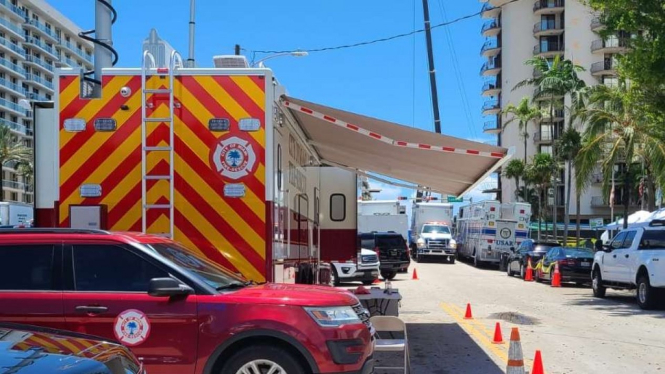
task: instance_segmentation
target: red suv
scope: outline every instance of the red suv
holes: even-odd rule
[[[367,312],[352,293],[334,288],[284,284],[254,284],[173,241],[159,237],[134,233],[114,233],[92,230],[56,229],[0,230],[0,263],[4,264],[0,276],[0,321],[38,325],[101,336],[123,342],[144,363],[149,373],[207,373],[216,374],[239,373],[372,373],[373,333]]]

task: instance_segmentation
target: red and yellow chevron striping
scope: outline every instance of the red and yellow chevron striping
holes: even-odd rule
[[[175,99],[174,144],[169,144],[170,123],[146,123],[146,146],[172,146],[174,150],[174,239],[253,280],[264,281],[266,272],[265,131],[265,80],[258,76],[177,76],[173,88]],[[102,99],[84,100],[78,96],[79,76],[62,76],[59,81],[60,149],[59,225],[68,228],[70,207],[76,205],[102,205],[107,207],[106,228],[115,231],[140,231],[142,226],[142,151],[141,112],[142,108],[141,79],[139,75],[104,76]],[[223,176],[215,165],[216,150],[224,139],[240,139],[253,153],[255,165],[239,178]],[[169,180],[147,180],[146,204],[170,204],[170,184]],[[148,152],[146,159],[147,175],[168,175],[170,168],[168,152]],[[146,216],[148,233],[169,232],[169,209],[149,209]],[[145,102],[148,117],[165,118],[169,116],[167,94],[148,94]],[[113,118],[116,122],[116,131],[94,131],[94,119]],[[87,125],[84,131],[70,132],[65,129],[64,120],[81,117]],[[210,119],[228,119],[230,131],[214,132],[207,127]],[[101,197],[81,197],[80,189],[83,184],[100,185]],[[238,123],[245,118],[259,119],[261,124],[257,131],[240,131]],[[244,186],[245,194],[241,197],[224,196],[224,187],[231,183]],[[168,79],[154,75],[147,80],[147,88],[168,88]],[[120,95],[121,87],[130,87],[130,97]]]

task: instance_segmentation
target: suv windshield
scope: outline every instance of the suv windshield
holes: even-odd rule
[[[377,235],[376,238],[377,246],[382,249],[386,248],[391,249],[404,249],[406,246],[405,242],[402,236],[394,235]]]
[[[191,251],[180,245],[175,243],[154,243],[144,245],[153,250],[212,287],[216,289],[220,289],[244,285],[248,284],[247,280],[225,268],[202,257],[197,255]]]
[[[441,225],[424,225],[422,232],[423,233],[427,233],[427,234],[431,233],[435,233],[450,234],[450,230],[449,227]]]

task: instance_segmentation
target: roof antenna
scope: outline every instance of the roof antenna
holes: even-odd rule
[[[189,50],[187,62],[187,68],[195,68],[195,62],[194,54],[195,46],[195,0],[190,0],[190,10],[189,33]]]

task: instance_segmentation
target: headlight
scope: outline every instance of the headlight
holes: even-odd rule
[[[451,248],[456,249],[457,245],[456,241],[452,239],[449,242],[450,249]]]
[[[321,326],[326,327],[336,327],[348,324],[358,324],[362,323],[355,311],[349,306],[344,306],[342,307],[304,307],[305,311]]]
[[[426,241],[424,239],[420,238],[416,241],[418,247],[425,247],[426,245]]]

